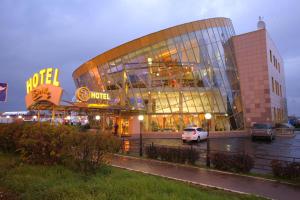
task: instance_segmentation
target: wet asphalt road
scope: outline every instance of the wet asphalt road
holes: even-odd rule
[[[287,157],[295,157],[300,159],[300,132],[296,132],[296,137],[277,137],[274,141],[270,142],[263,140],[252,141],[250,137],[236,138],[218,138],[210,139],[210,146],[211,150],[219,151],[236,152],[244,152],[251,155],[257,154],[268,155],[280,156]],[[192,145],[196,148],[201,149],[206,149],[207,141],[202,141],[199,143],[194,142],[188,143],[182,143],[181,139],[154,139],[144,138],[143,141],[144,145],[149,145],[152,143],[155,145],[163,145],[175,147],[188,147]],[[139,145],[139,139],[130,139],[130,149],[133,151],[138,149]]]

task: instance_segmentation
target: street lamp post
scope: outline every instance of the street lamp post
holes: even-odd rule
[[[210,146],[209,135],[210,121],[212,117],[213,116],[209,113],[207,113],[205,114],[205,118],[207,121],[207,144],[206,159],[206,166],[209,167],[210,167]]]
[[[98,127],[99,125],[99,131],[100,129],[100,117],[101,119],[100,115],[96,115],[95,118],[97,122]]]
[[[139,140],[140,144],[140,147],[139,154],[141,158],[143,155],[143,149],[142,145],[143,147],[142,142],[142,121],[144,120],[144,116],[143,115],[139,115],[138,118],[138,119],[140,122],[140,138],[139,136],[140,142]]]

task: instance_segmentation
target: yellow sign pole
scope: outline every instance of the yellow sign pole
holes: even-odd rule
[[[39,123],[40,121],[40,110],[38,110],[38,114],[37,119]]]
[[[52,125],[54,123],[55,115],[55,109],[53,104],[52,109],[52,121],[51,119]]]

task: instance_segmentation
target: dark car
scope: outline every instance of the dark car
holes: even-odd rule
[[[252,140],[255,140],[257,138],[266,138],[271,141],[274,139],[275,139],[275,130],[273,125],[268,123],[254,123],[252,126],[251,130],[251,134]]]

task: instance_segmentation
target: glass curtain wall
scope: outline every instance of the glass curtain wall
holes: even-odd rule
[[[142,110],[146,111],[144,123],[144,128],[148,131],[162,131],[166,130],[179,131],[185,127],[191,125],[195,125],[205,127],[205,123],[204,114],[208,112],[212,113],[213,117],[211,126],[213,130],[219,131],[243,129],[243,119],[242,108],[237,70],[234,62],[230,38],[235,34],[231,24],[223,24],[219,21],[211,20],[205,20],[201,26],[197,27],[193,27],[195,31],[187,31],[183,34],[174,34],[176,37],[167,38],[158,43],[143,48],[106,63],[82,75],[75,81],[77,86],[86,86],[95,90],[110,92],[112,103],[129,107],[135,110]]]

